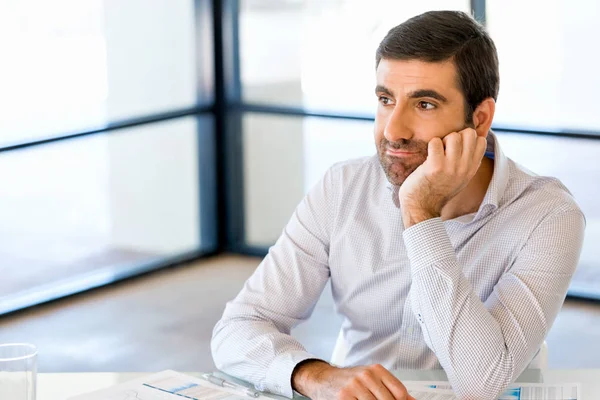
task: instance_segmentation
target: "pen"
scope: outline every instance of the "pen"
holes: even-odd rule
[[[259,397],[259,393],[253,389],[238,385],[223,379],[217,377],[211,374],[203,374],[201,377],[209,382],[222,387],[231,389],[242,392],[246,396],[255,398]]]

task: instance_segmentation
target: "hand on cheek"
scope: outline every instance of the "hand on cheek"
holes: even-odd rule
[[[425,162],[416,169],[404,182],[400,187],[399,196],[405,227],[407,228],[415,224],[431,218],[439,217],[444,206],[455,196],[464,189],[475,175],[483,158],[487,144],[485,137],[479,136],[473,128],[467,128],[459,132],[453,132],[442,139],[434,138],[428,144],[428,156]]]

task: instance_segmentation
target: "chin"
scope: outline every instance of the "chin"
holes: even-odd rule
[[[418,167],[423,162],[419,162],[414,164],[407,164],[396,161],[396,162],[391,161],[389,157],[380,155],[380,162],[383,169],[389,182],[393,185],[397,186],[401,186],[404,182]]]
[[[404,171],[403,171],[399,173],[389,169],[384,169],[387,179],[391,184],[397,186],[401,186],[410,174],[408,174]]]
[[[406,180],[418,167],[418,165],[412,166],[409,168],[394,168],[394,165],[389,165],[384,167],[384,171],[389,182],[393,185],[398,187],[402,185]]]
[[[388,176],[388,180],[392,185],[400,187],[404,182],[406,179],[407,178],[402,178],[392,177]]]

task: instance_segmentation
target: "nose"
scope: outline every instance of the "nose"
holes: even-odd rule
[[[384,133],[385,138],[390,142],[396,142],[402,139],[411,139],[414,134],[411,126],[410,117],[402,104],[397,104],[391,114],[385,126]]]

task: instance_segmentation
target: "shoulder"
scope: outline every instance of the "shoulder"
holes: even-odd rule
[[[543,219],[548,216],[569,213],[578,214],[583,218],[583,213],[572,193],[568,189],[558,178],[554,177],[537,175],[521,165],[509,159],[509,174],[510,178],[507,185],[505,193],[505,200],[509,203],[517,205],[525,209],[530,214],[536,214],[539,218]]]
[[[357,181],[372,180],[372,178],[377,178],[384,173],[383,172],[378,158],[376,155],[370,156],[352,159],[336,163],[329,168],[327,174],[330,175],[332,180],[342,185],[352,183]]]

